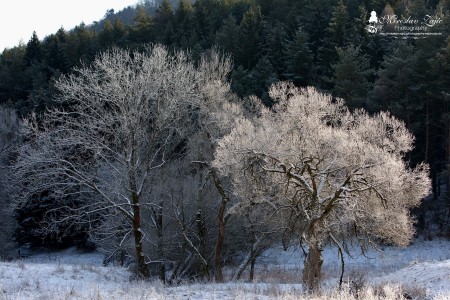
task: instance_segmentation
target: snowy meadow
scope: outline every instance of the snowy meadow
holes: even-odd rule
[[[339,292],[337,288],[340,271],[340,263],[337,252],[328,248],[324,252],[324,281],[322,285],[323,293],[319,295],[307,295],[303,293],[300,279],[303,262],[301,249],[285,251],[280,248],[274,248],[264,254],[257,264],[254,283],[240,282],[229,282],[220,284],[196,282],[186,283],[175,286],[164,286],[160,281],[134,281],[132,270],[123,267],[103,265],[103,255],[97,252],[89,253],[82,253],[73,248],[64,251],[48,253],[33,253],[22,259],[0,263],[0,299],[403,299],[450,299],[450,241],[437,239],[432,241],[417,239],[411,246],[404,248],[384,247],[383,252],[372,250],[363,255],[354,249],[351,257],[345,257],[344,288]]]

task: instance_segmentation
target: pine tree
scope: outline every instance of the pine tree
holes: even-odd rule
[[[202,46],[206,48],[214,43],[215,34],[216,30],[214,30],[214,24],[211,8],[210,6],[212,5],[211,1],[205,0],[198,0],[193,4],[194,10],[194,16],[195,30],[198,35],[199,41]]]
[[[163,43],[167,42],[168,39],[172,39],[171,35],[173,34],[173,10],[171,5],[168,0],[163,0],[160,5],[156,12],[154,17],[155,33],[155,38],[157,42]]]
[[[381,68],[378,73],[378,78],[375,83],[374,88],[374,96],[379,109],[389,111],[399,118],[405,121],[408,128],[414,131],[415,127],[420,125],[420,120],[415,117],[418,111],[422,110],[425,102],[417,91],[420,87],[419,75],[417,71],[418,56],[413,46],[402,41],[397,44],[397,46],[391,55],[385,57]]]
[[[283,53],[285,57],[286,61],[286,71],[284,75],[287,79],[294,82],[295,84],[304,86],[309,85],[311,80],[312,74],[312,54],[309,48],[308,40],[308,36],[301,26],[296,31],[292,40],[286,41],[285,46]]]
[[[122,21],[118,18],[117,17],[114,21],[113,26],[113,33],[114,43],[118,45],[123,47],[127,45],[127,38],[128,30],[127,28]]]
[[[340,2],[330,10],[330,16],[327,23],[327,27],[325,28],[319,41],[314,41],[317,45],[317,53],[315,61],[316,69],[315,77],[316,85],[325,90],[331,90],[332,88],[331,79],[333,75],[333,71],[331,65],[336,63],[338,60],[338,56],[336,51],[336,47],[342,47],[346,41],[347,18],[348,18],[346,7],[342,1],[338,1]]]
[[[249,85],[247,94],[251,94],[260,97],[265,105],[270,106],[274,103],[273,102],[268,93],[270,86],[278,81],[278,77],[272,64],[267,56],[263,56],[258,62],[251,72],[249,73],[248,78]]]
[[[250,69],[253,68],[258,60],[260,52],[260,27],[262,18],[261,11],[259,6],[251,6],[246,12],[240,24],[239,32],[237,38],[237,49],[236,64],[244,66],[244,68]]]
[[[68,37],[66,32],[62,27],[57,33],[49,36],[45,39],[42,46],[43,50],[44,58],[46,66],[55,72],[68,73],[71,66],[68,58],[66,53],[67,41]],[[50,76],[53,74],[49,74]]]
[[[134,24],[131,31],[131,40],[136,43],[148,43],[152,40],[153,36],[153,23],[152,19],[146,10],[144,6],[138,6],[136,10],[136,15],[133,20],[134,20]]]
[[[198,35],[196,32],[194,17],[194,12],[193,8],[191,4],[188,0],[180,0],[179,4],[175,12],[174,22],[176,34],[176,44],[184,49],[192,49],[198,42]]]
[[[95,56],[100,50],[100,43],[99,36],[93,31],[86,27],[84,23],[81,23],[69,32],[66,50],[67,55],[69,62],[71,66],[79,65],[80,62],[89,63],[93,60]]]
[[[24,60],[25,66],[29,66],[37,62],[40,62],[42,57],[41,56],[41,43],[35,31],[34,31],[31,38],[28,42],[26,46]]]
[[[285,72],[285,57],[284,53],[285,43],[287,36],[285,25],[281,22],[278,22],[274,25],[268,24],[267,22],[263,22],[264,26],[263,36],[264,44],[262,47],[262,52],[269,60],[275,71],[278,75],[278,77],[282,76]]]
[[[113,26],[110,20],[106,20],[104,23],[102,31],[99,34],[99,41],[102,48],[105,49],[113,45],[114,41],[114,35],[113,30],[114,32]]]
[[[368,31],[366,29],[368,17],[369,14],[365,5],[361,3],[358,8],[358,16],[352,19],[354,20],[351,25],[351,28],[349,36],[350,42],[355,45],[359,45],[364,52],[367,46],[367,43],[369,39]]]
[[[320,49],[323,45],[327,34],[329,34],[327,31],[331,17],[332,9],[335,2],[334,0],[320,0],[316,1],[307,1],[302,5],[298,4],[298,6],[301,6],[300,13],[297,17],[300,23],[296,26],[301,25],[308,34],[309,36],[312,54],[313,54],[314,61],[316,64],[318,60],[317,56]]]
[[[347,8],[344,4],[343,0],[340,0],[338,5],[334,9],[332,14],[332,18],[329,25],[329,29],[328,29],[331,34],[331,42],[337,47],[343,47],[346,41],[346,36],[348,23],[348,19]]]
[[[370,67],[369,58],[361,53],[360,48],[351,45],[344,48],[337,48],[337,51],[339,58],[338,64],[333,65],[334,73],[334,81],[333,79],[334,86],[333,91],[335,95],[342,98],[346,101],[346,105],[351,108],[365,108],[365,101],[370,87],[369,78],[375,72]]]
[[[219,31],[216,34],[216,42],[220,48],[221,48],[227,53],[231,54],[233,58],[236,56],[236,37],[239,31],[239,27],[236,23],[236,19],[230,14],[227,19],[223,21],[223,24]]]
[[[422,18],[429,13],[426,7],[426,1],[424,0],[412,0],[412,3],[409,8],[407,12],[410,17],[420,19]]]
[[[240,97],[244,97],[249,95],[250,94],[249,89],[250,84],[249,79],[249,73],[242,65],[238,67],[232,72],[231,79],[231,87],[234,93],[235,93]]]
[[[21,100],[27,97],[28,91],[31,85],[31,81],[24,69],[24,59],[26,52],[26,47],[22,45],[18,45],[20,46],[9,49],[5,49],[0,56],[0,103],[5,103],[10,102],[10,104],[16,107],[20,117],[25,115],[22,113],[20,100]]]
[[[421,151],[419,154],[424,161],[430,164],[433,181],[433,192],[435,197],[438,197],[440,193],[437,177],[438,173],[444,171],[444,166],[441,162],[445,161],[450,167],[450,137],[448,133],[450,132],[450,107],[449,102],[450,88],[448,84],[450,81],[450,46],[446,41],[446,35],[440,35],[418,40],[416,42],[418,61],[417,69],[421,88],[419,92],[422,96],[425,103],[425,107],[421,112],[420,119],[424,121],[424,126],[421,126],[415,134],[417,137],[417,150]],[[445,182],[450,185],[450,176]],[[450,198],[447,198],[449,202],[450,205]]]

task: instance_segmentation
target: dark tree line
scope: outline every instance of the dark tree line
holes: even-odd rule
[[[174,50],[187,50],[195,61],[204,53],[215,45],[232,56],[234,67],[230,77],[232,90],[240,97],[256,94],[268,107],[273,104],[266,91],[270,85],[281,80],[291,81],[298,86],[313,86],[342,98],[351,109],[364,108],[372,113],[387,109],[395,116],[403,120],[416,137],[415,149],[408,157],[412,165],[424,161],[430,164],[435,197],[441,193],[441,186],[448,186],[450,173],[450,128],[449,85],[450,79],[449,2],[444,0],[411,0],[407,1],[389,0],[222,0],[173,1],[163,0],[156,7],[149,1],[116,13],[108,11],[104,19],[90,26],[82,24],[68,31],[63,28],[41,40],[34,32],[28,43],[4,50],[0,56],[0,103],[16,108],[20,116],[25,116],[34,111],[39,113],[54,105],[53,98],[55,91],[52,79],[71,72],[73,67],[91,63],[97,54],[115,46],[135,50],[144,49],[144,44],[161,43]],[[439,29],[443,34],[419,39],[400,39],[370,34],[365,29],[371,10],[403,16],[411,15],[420,18],[426,14],[435,15],[444,20]]]

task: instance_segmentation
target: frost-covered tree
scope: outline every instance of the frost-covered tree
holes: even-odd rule
[[[236,195],[254,194],[254,197],[241,197],[241,201],[253,201],[272,206],[272,210],[281,212],[278,226],[284,229],[284,237],[296,236],[307,249],[302,281],[309,290],[318,289],[320,280],[323,248],[327,243],[335,244],[342,255],[349,239],[365,248],[368,244],[389,243],[404,246],[410,242],[414,231],[409,209],[417,205],[429,191],[428,167],[422,164],[411,169],[403,159],[405,154],[412,149],[413,137],[406,129],[404,123],[383,112],[370,117],[364,110],[349,111],[340,100],[333,101],[331,96],[322,94],[313,88],[299,89],[288,83],[279,83],[271,87],[270,95],[277,103],[272,110],[263,108],[258,118],[242,120],[230,133],[221,140],[215,156],[214,165],[224,175],[231,177]]]
[[[147,198],[157,179],[154,172],[182,150],[183,140],[196,111],[191,110],[198,104],[205,92],[204,87],[213,85],[219,79],[215,74],[216,70],[205,62],[197,69],[181,51],[172,55],[164,47],[157,45],[147,49],[144,53],[114,49],[97,57],[92,66],[78,69],[72,75],[61,78],[55,84],[60,93],[57,101],[70,109],[54,109],[46,112],[39,121],[31,119],[25,123],[28,143],[19,149],[18,161],[14,168],[14,179],[20,190],[17,196],[18,206],[23,205],[31,198],[44,192],[59,202],[57,207],[47,212],[47,230],[51,231],[57,223],[70,221],[74,226],[87,223],[100,238],[114,238],[120,245],[131,240],[135,251],[138,276],[149,277],[148,260],[145,255],[144,246],[148,237],[143,229],[142,218],[143,209],[155,209],[155,203]],[[75,196],[78,202],[68,201]]]
[[[214,152],[218,145],[218,141],[225,135],[229,133],[239,119],[243,118],[243,112],[240,105],[236,103],[238,99],[231,91],[230,84],[225,81],[231,70],[231,62],[229,58],[219,56],[215,50],[202,60],[199,67],[202,74],[213,74],[208,77],[208,81],[203,87],[204,92],[196,106],[197,110],[196,129],[190,137],[188,144],[188,158],[197,165],[198,170],[208,182],[212,182],[219,200],[219,204],[215,203],[213,209],[217,226],[217,235],[214,248],[214,277],[217,282],[222,282],[224,278],[222,270],[224,259],[223,255],[225,251],[226,235],[226,229],[228,221],[232,215],[229,212],[233,197],[229,191],[229,185],[212,164],[214,157]],[[208,212],[201,212],[205,214]]]

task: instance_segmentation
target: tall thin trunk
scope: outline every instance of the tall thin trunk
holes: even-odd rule
[[[249,281],[252,282],[254,281],[254,272],[256,260],[256,255],[253,255],[253,256],[250,263],[250,268]]]
[[[429,147],[429,97],[427,94],[426,99],[426,108],[425,133],[425,153],[424,162],[427,163],[428,163]]]
[[[230,201],[215,170],[212,167],[211,172],[213,178],[215,186],[221,196],[221,201],[217,217],[218,232],[215,250],[215,280],[218,282],[223,282],[224,280],[223,274],[222,267],[223,262],[222,253],[225,237],[225,224],[226,226],[225,212],[227,204]]]
[[[149,278],[150,275],[148,266],[145,261],[145,257],[144,253],[142,239],[143,241],[143,236],[141,228],[141,220],[140,216],[141,216],[140,212],[139,199],[138,195],[134,192],[132,192],[133,216],[133,231],[135,243],[135,249],[137,260],[137,266],[138,276],[144,278]]]
[[[207,257],[206,250],[206,244],[207,230],[205,224],[202,219],[202,211],[200,207],[197,212],[197,218],[196,218],[198,234],[200,244],[199,247],[199,251],[201,256],[206,258]],[[205,278],[210,279],[209,266],[209,264],[205,264],[202,260],[200,267],[200,274]]]
[[[145,257],[143,243],[143,233],[141,227],[140,197],[137,191],[137,181],[136,160],[137,162],[136,153],[136,146],[134,135],[132,135],[133,137],[131,141],[130,148],[131,154],[130,167],[128,175],[129,181],[129,187],[131,192],[131,196],[133,215],[133,232],[135,243],[135,248],[137,263],[137,268],[138,276],[142,278],[149,278],[150,276],[149,268],[145,261]]]
[[[445,130],[446,135],[445,139],[446,147],[446,156],[447,154],[446,163],[447,174],[446,177],[446,201],[449,212],[450,214],[450,110],[449,103],[450,102],[446,101],[446,115]]]
[[[224,280],[222,269],[222,253],[225,236],[225,230],[224,213],[226,206],[227,202],[222,200],[221,203],[217,217],[218,227],[218,233],[216,245],[215,250],[215,278],[217,282],[223,282]]]
[[[235,274],[232,279],[234,281],[239,280],[244,272],[250,263],[251,264],[253,264],[253,268],[252,265],[251,265],[250,276],[250,280],[253,280],[254,266],[255,263],[259,255],[261,254],[262,250],[260,247],[260,243],[265,239],[261,236],[257,240],[253,242],[251,250],[239,266]]]
[[[203,210],[203,199],[202,189],[204,182],[203,169],[204,165],[200,164],[197,171],[198,177],[197,202],[197,212],[196,214],[197,232],[199,240],[199,251],[200,255],[204,258],[208,257],[207,252],[207,229],[204,221]],[[199,271],[202,277],[210,281],[210,267],[209,260],[200,260],[200,267]]]
[[[430,133],[429,129],[430,125],[430,121],[429,119],[430,115],[429,106],[429,94],[427,91],[426,102],[426,134],[425,155],[425,163],[428,163],[429,149],[429,145]],[[430,171],[432,186],[432,192],[434,199],[437,199],[440,195],[440,191],[438,179],[437,174],[434,167],[432,166],[431,165]],[[434,159],[432,159],[431,162],[432,164]]]
[[[251,260],[251,257],[252,253],[250,252],[244,259],[242,263],[241,263],[232,279],[234,281],[236,281],[240,279],[243,273],[246,269]]]
[[[162,200],[159,205],[158,211],[156,212],[157,232],[158,243],[157,244],[157,250],[158,260],[160,260],[159,271],[159,279],[164,283],[166,282],[165,273],[165,268],[164,247],[163,222],[163,206],[164,202]]]

